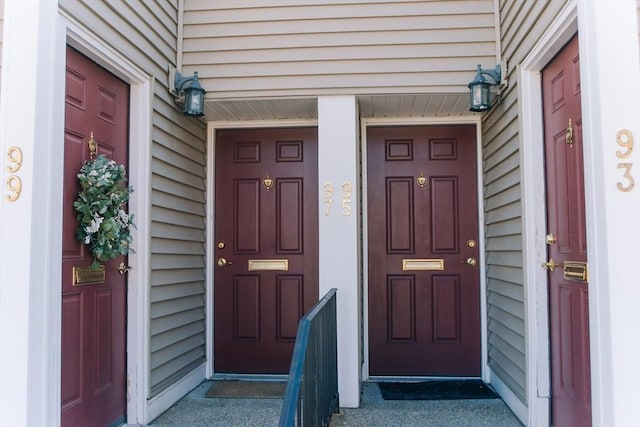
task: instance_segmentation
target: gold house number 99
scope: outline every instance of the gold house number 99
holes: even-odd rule
[[[624,149],[624,151],[618,150],[616,152],[616,156],[620,159],[627,159],[631,154],[633,149],[634,141],[632,133],[627,130],[620,130],[616,136],[616,141],[618,145]],[[628,192],[634,189],[635,183],[634,179],[631,175],[631,169],[634,163],[628,162],[621,162],[617,164],[617,169],[623,169],[623,177],[626,182],[618,182],[617,185],[618,190],[622,192]]]
[[[9,175],[6,181],[6,186],[8,193],[5,197],[8,202],[15,202],[20,197],[22,186],[21,178],[16,174],[20,169],[22,164],[23,158],[22,152],[20,148],[15,146],[13,146],[8,149],[7,154],[8,163],[7,170],[11,175]]]

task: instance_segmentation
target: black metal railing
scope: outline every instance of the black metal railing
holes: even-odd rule
[[[337,351],[336,288],[332,289],[300,320],[297,333],[279,425],[281,427],[304,426],[328,426],[333,413],[337,413],[339,409],[338,378],[337,371]]]

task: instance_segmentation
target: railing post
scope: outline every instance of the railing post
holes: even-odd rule
[[[338,411],[339,403],[337,372],[337,353],[336,288],[332,289],[300,320],[294,348],[280,421],[280,427],[291,427],[295,425],[311,426],[328,425],[330,421],[332,414]]]

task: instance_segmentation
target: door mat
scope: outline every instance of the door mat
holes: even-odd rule
[[[243,381],[214,381],[212,385],[206,393],[204,397],[217,398],[283,398],[285,393],[286,386],[287,382]]]
[[[499,396],[481,380],[439,380],[437,381],[428,381],[416,383],[389,383],[385,382],[379,383],[379,387],[384,400],[447,400],[470,399],[495,399]]]

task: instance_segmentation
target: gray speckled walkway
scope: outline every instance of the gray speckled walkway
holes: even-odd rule
[[[522,425],[501,399],[432,401],[384,401],[376,383],[363,383],[361,407],[356,409],[342,408],[341,413],[334,415],[330,426],[448,426],[465,426],[518,427]],[[277,426],[283,399],[204,398],[204,395],[212,383],[208,381],[199,386],[153,422],[149,427],[206,426]]]

